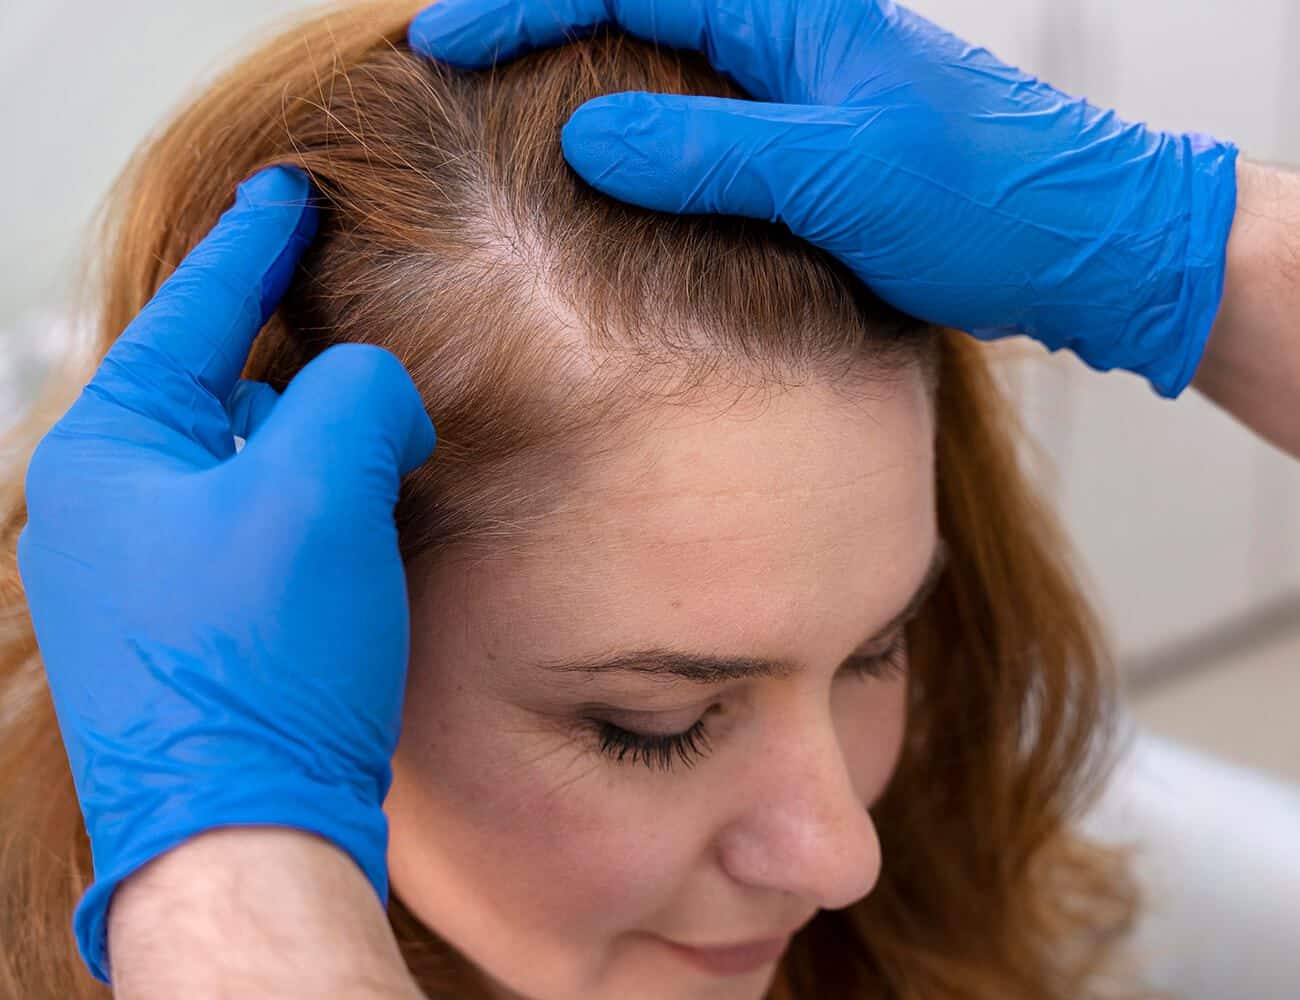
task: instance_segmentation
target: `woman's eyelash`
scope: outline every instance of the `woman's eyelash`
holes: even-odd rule
[[[856,674],[864,678],[885,679],[901,676],[906,671],[908,662],[906,632],[900,631],[885,650],[877,654],[849,658],[845,665]]]
[[[684,732],[675,734],[647,734],[635,733],[601,720],[592,720],[600,741],[599,750],[619,762],[643,763],[649,768],[671,771],[678,761],[689,768],[708,753],[709,739],[705,727],[705,716],[701,718]]]
[[[630,731],[603,720],[592,719],[587,721],[599,739],[599,751],[620,763],[644,763],[648,768],[670,771],[679,764],[690,767],[707,755],[710,748],[708,733],[705,726],[706,714],[684,732],[673,734],[643,734]],[[850,658],[844,665],[856,675],[865,679],[883,679],[899,676],[907,670],[907,645],[905,633],[900,632],[887,649],[877,654]]]

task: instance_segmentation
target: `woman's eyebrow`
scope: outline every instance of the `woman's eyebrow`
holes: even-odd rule
[[[591,674],[620,671],[708,684],[763,677],[788,677],[799,669],[794,661],[747,657],[731,657],[658,649],[649,649],[619,653],[609,656],[540,663],[542,669],[562,673]],[[890,619],[867,643],[883,640],[916,616],[937,587],[948,562],[948,548],[943,540],[939,539],[923,580],[901,611]]]

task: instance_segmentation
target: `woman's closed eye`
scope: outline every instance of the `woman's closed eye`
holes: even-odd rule
[[[603,719],[591,718],[583,720],[585,729],[595,737],[599,752],[619,763],[641,763],[653,770],[670,771],[679,764],[690,767],[706,756],[711,748],[706,724],[708,717],[718,711],[718,706],[714,706],[685,730],[671,733],[647,733],[632,731]],[[842,669],[855,678],[863,680],[886,680],[905,674],[907,666],[907,643],[905,631],[900,630],[886,649],[878,653],[853,656],[844,662]]]

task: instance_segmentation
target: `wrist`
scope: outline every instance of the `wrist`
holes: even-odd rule
[[[1300,228],[1300,178],[1289,172],[1243,159],[1238,165],[1238,204],[1227,248],[1226,279],[1222,305],[1215,324],[1215,331],[1248,323],[1268,302],[1275,302],[1276,284],[1300,285],[1300,241],[1296,235]],[[1223,338],[1211,339],[1210,350],[1222,345]]]
[[[233,828],[281,828],[321,839],[343,851],[364,874],[381,906],[387,904],[387,821],[382,809],[385,782],[318,781],[293,770],[274,775],[266,765],[246,768],[237,776],[212,770],[190,774],[183,791],[159,786],[155,771],[143,768],[134,774],[130,789],[119,779],[113,813],[84,808],[95,861],[95,882],[85,893],[74,915],[74,927],[81,953],[92,973],[106,983],[109,979],[106,946],[109,908],[121,886],[150,864],[214,831]]]
[[[321,838],[297,830],[249,827],[215,830],[193,838],[140,869],[118,887],[108,917],[115,992],[125,998],[218,995],[405,998],[419,996],[407,974],[382,908],[366,876],[344,852]]]
[[[1294,412],[1294,401],[1300,380],[1300,357],[1294,323],[1300,304],[1300,175],[1284,168],[1249,162],[1240,164],[1238,209],[1228,246],[1227,276],[1223,301],[1194,383],[1198,390],[1269,441],[1291,454],[1300,455],[1300,437]]]

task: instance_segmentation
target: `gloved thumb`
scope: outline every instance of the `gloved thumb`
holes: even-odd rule
[[[396,497],[400,478],[426,462],[434,450],[437,436],[419,393],[402,363],[391,352],[371,345],[343,344],[324,351],[295,376],[255,435],[250,438],[241,458],[270,463],[272,468],[294,468],[323,482],[356,485],[362,483]]]
[[[844,171],[845,150],[869,120],[870,112],[860,108],[790,105],[716,98],[626,92],[599,97],[579,107],[562,130],[562,144],[568,162],[593,186],[608,195],[654,210],[686,214],[720,213],[784,222],[798,234],[814,240],[815,234],[799,232],[822,198],[834,199]]]
[[[245,439],[251,438],[270,416],[279,400],[279,394],[270,386],[265,383],[241,379],[236,385],[225,405],[230,422],[232,432],[235,436]]]

